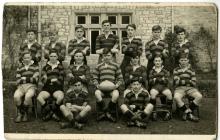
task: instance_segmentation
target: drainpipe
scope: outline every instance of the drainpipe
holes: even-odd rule
[[[173,21],[174,23],[173,16],[174,16],[173,3],[171,5],[171,23],[172,33],[174,33],[174,24]]]
[[[41,7],[39,4],[38,9],[38,43],[41,44]]]
[[[31,9],[29,5],[28,7],[28,28],[30,28],[31,20]]]

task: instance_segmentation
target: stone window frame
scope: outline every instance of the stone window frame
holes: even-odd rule
[[[125,31],[126,29],[127,24],[122,24],[122,16],[130,16],[129,23],[130,24],[131,24],[134,18],[133,16],[133,12],[117,12],[119,13],[111,12],[100,12],[100,13],[89,11],[85,12],[79,11],[75,11],[72,17],[74,22],[72,23],[74,24],[73,27],[78,24],[78,20],[77,16],[86,16],[86,24],[82,24],[86,30],[85,31],[86,37],[90,42],[90,47],[92,47],[91,40],[91,31],[94,30],[99,30],[100,35],[102,32],[102,21],[108,19],[108,16],[111,15],[115,15],[116,17],[116,24],[112,24],[111,27],[112,29],[116,31],[116,35],[119,37],[119,41],[120,51],[122,54],[121,47],[122,35],[122,31]],[[100,24],[91,24],[91,16],[99,16]],[[93,48],[90,48],[90,52],[92,49]]]

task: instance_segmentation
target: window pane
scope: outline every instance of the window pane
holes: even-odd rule
[[[125,37],[127,37],[127,32],[126,31],[122,31],[122,38]]]
[[[116,24],[116,16],[108,16],[108,20],[112,23],[110,24]]]
[[[130,16],[122,16],[122,24],[129,24],[130,22]]]
[[[99,16],[91,16],[91,24],[99,24]]]
[[[86,24],[86,17],[84,16],[78,16],[78,24]]]
[[[113,30],[112,33],[116,35],[117,35],[117,31],[115,30]]]

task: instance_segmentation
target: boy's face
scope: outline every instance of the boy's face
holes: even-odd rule
[[[74,56],[74,58],[75,62],[82,63],[84,58],[83,54],[81,53],[76,53]]]
[[[140,84],[137,80],[136,82],[133,82],[131,86],[134,92],[138,92],[141,88],[141,82]]]
[[[51,53],[49,56],[50,62],[54,63],[57,62],[58,57],[56,53]]]
[[[154,60],[154,65],[157,67],[161,67],[162,66],[162,62],[163,62],[161,58],[160,57],[156,57]]]
[[[105,62],[110,62],[112,59],[112,54],[110,52],[106,54],[103,54],[104,63]]]
[[[139,64],[139,57],[138,56],[134,58],[131,58],[132,65],[133,64]]]
[[[76,34],[77,38],[82,38],[84,34],[84,30],[82,28],[78,28],[76,31]]]
[[[25,54],[23,57],[23,61],[25,64],[29,64],[31,60],[31,56],[28,52],[28,54]]]
[[[29,32],[28,31],[27,36],[28,41],[32,42],[33,41],[36,39],[35,33],[33,32]]]
[[[110,23],[104,23],[102,26],[104,32],[109,32],[111,27]]]
[[[179,62],[182,67],[186,67],[189,63],[189,59],[187,58],[180,58]]]
[[[56,42],[56,41],[58,38],[57,34],[55,33],[51,33],[49,37],[49,38],[51,42]]]
[[[78,92],[82,90],[82,83],[80,82],[78,82],[74,84],[74,91]]]
[[[127,33],[129,37],[135,36],[134,35],[135,32],[134,28],[133,28],[129,26],[127,29]]]
[[[183,32],[179,33],[177,35],[177,40],[181,42],[182,41],[184,41],[185,37],[185,33]]]
[[[154,30],[153,32],[152,30],[152,35],[154,39],[160,39],[161,33],[161,31],[159,30]]]

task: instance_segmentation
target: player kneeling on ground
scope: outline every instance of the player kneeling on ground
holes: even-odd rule
[[[168,82],[169,75],[170,77],[169,71],[166,70],[162,64],[163,64],[162,56],[160,55],[156,55],[153,62],[154,62],[154,66],[153,67],[151,71],[150,69],[149,79],[149,83],[151,88],[150,92],[151,98],[150,102],[156,107],[156,98],[158,94],[162,94],[166,96],[167,100],[167,104],[168,106],[172,106],[172,95],[171,91],[168,87]],[[171,114],[172,113],[168,112],[165,115],[164,120],[166,121],[170,119],[171,119]],[[156,121],[157,119],[157,115],[155,111],[153,114],[153,120]]]
[[[38,69],[39,71],[38,66],[34,65],[34,61],[33,61],[31,56],[31,52],[27,51],[23,53],[23,57],[22,66],[17,69],[17,73],[16,75],[18,87],[14,94],[14,101],[17,107],[17,115],[15,119],[15,122],[18,123],[22,121],[24,122],[28,121],[28,109],[32,104],[32,97],[35,95],[36,91],[36,85],[38,80],[39,74]],[[22,99],[24,96],[24,102]]]
[[[60,106],[60,109],[65,118],[69,121],[61,124],[61,128],[71,127],[71,126],[75,127],[80,130],[81,128],[82,130],[83,125],[87,120],[86,118],[91,110],[91,106],[89,105],[88,104],[87,96],[88,97],[87,93],[83,90],[83,88],[82,79],[78,77],[74,77],[76,78],[71,78],[69,85],[70,86],[65,95],[64,100],[64,104]]]
[[[112,62],[112,55],[113,55],[110,49],[105,48],[103,51],[103,54],[104,62],[103,62],[97,66],[95,70],[93,75],[94,81],[94,83],[97,89],[95,92],[95,95],[97,104],[97,108],[98,114],[97,121],[99,121],[105,118],[108,118],[110,121],[115,122],[116,122],[116,109],[119,96],[119,91],[117,90],[119,86],[123,83],[123,79],[121,71],[119,65],[116,63]],[[104,97],[102,96],[109,96],[111,97],[111,101],[109,103],[107,108],[105,108],[105,103],[102,98]]]
[[[122,104],[120,108],[121,108],[122,112],[127,119],[127,126],[135,126],[135,125],[142,128],[146,128],[147,124],[149,120],[150,114],[151,114],[153,109],[153,106],[150,102],[149,104],[150,99],[150,95],[149,95],[148,91],[142,88],[142,82],[143,84],[142,78],[140,79],[139,77],[135,77],[132,79],[131,86],[131,91],[125,95],[124,99],[124,103]]]
[[[175,68],[173,73],[174,77],[174,86],[175,84],[174,98],[179,108],[183,113],[182,119],[185,121],[188,119],[192,121],[198,122],[199,120],[199,118],[195,116],[194,116],[192,112],[198,107],[201,101],[202,97],[201,93],[195,88],[196,86],[196,75],[194,70],[192,69],[190,63],[189,65],[189,60],[187,56],[188,55],[183,54],[181,55],[180,56],[179,63],[180,63],[179,67]],[[194,99],[190,105],[189,104],[189,109],[182,100],[185,95],[187,95],[194,98]]]

